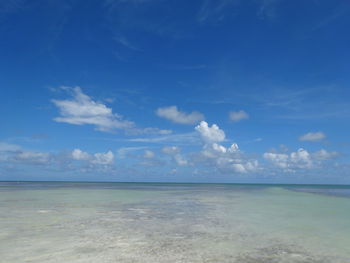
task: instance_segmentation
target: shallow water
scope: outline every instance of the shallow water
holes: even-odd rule
[[[307,263],[350,262],[350,187],[322,186],[235,185],[177,184],[79,183],[0,183],[0,262],[143,262],[232,262],[249,263],[300,262]]]

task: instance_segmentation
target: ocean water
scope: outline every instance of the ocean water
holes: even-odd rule
[[[199,184],[154,184],[122,183],[17,183],[1,182],[0,187],[0,261],[5,263],[20,262],[50,263],[55,262],[153,262],[220,262],[259,263],[289,262],[318,263],[350,263],[350,186],[247,185]]]

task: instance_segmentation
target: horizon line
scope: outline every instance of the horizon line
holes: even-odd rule
[[[149,182],[141,181],[78,181],[54,180],[50,181],[46,180],[0,180],[0,183],[7,183],[5,182],[12,183],[109,183],[132,184],[201,184],[224,185],[284,185],[307,186],[345,186],[350,187],[350,184],[338,184],[334,183],[330,184],[324,183],[247,183],[249,182],[243,183],[238,183],[231,182],[233,183],[225,182],[170,182],[148,181]]]

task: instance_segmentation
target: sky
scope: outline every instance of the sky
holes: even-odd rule
[[[341,0],[195,0],[191,1],[179,0],[52,0],[48,1],[0,0],[0,180],[4,180],[168,182],[287,183],[315,183],[350,184],[350,33],[350,2]]]

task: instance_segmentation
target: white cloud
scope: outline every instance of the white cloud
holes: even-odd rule
[[[275,153],[269,152],[263,154],[264,159],[268,160],[276,166],[280,168],[284,169],[288,171],[298,169],[308,169],[315,168],[320,166],[322,161],[329,160],[333,159],[339,156],[339,153],[335,152],[328,152],[323,149],[313,153],[309,153],[306,149],[301,148],[297,151],[289,154],[285,153]]]
[[[175,146],[166,146],[162,148],[162,152],[169,155],[173,155],[180,152],[180,151],[179,147]]]
[[[228,148],[218,143],[225,140],[225,133],[215,123],[211,127],[203,120],[199,125],[195,127],[195,128],[199,133],[204,142],[203,148],[201,152],[197,156],[194,160],[199,165],[208,165],[218,169],[224,173],[245,173],[255,171],[257,170],[259,165],[257,160],[252,159],[245,156],[239,149],[238,145],[234,143]]]
[[[323,149],[322,149],[318,151],[313,154],[314,158],[321,161],[327,160],[331,160],[336,158],[339,157],[340,154],[337,152],[329,152]]]
[[[48,153],[33,151],[28,151],[24,150],[21,146],[4,142],[0,142],[0,161],[14,162],[21,163],[39,165],[47,164],[51,161],[53,156],[52,156]]]
[[[140,131],[138,131],[134,132],[138,134],[142,133],[147,134],[151,134],[168,135],[172,133],[172,130],[165,129],[153,128],[144,128],[144,129]]]
[[[38,165],[45,166],[46,169],[51,170],[56,170],[65,171],[80,168],[83,166],[76,166],[74,161],[76,161],[86,164],[85,168],[91,171],[102,168],[109,169],[114,162],[114,155],[111,151],[105,152],[100,153],[90,154],[79,149],[75,149],[70,152],[61,152],[57,153],[43,152],[28,150],[23,149],[22,147],[17,145],[5,143],[0,142],[0,160],[2,163],[4,161],[9,164],[19,165],[17,164],[26,165]],[[110,166],[109,168],[106,166]]]
[[[153,159],[155,157],[155,153],[149,150],[145,150],[144,153],[143,157],[147,159]]]
[[[238,122],[245,119],[249,119],[249,114],[242,110],[235,112],[230,112],[229,115],[229,119],[233,122]]]
[[[112,131],[116,129],[130,129],[135,127],[134,123],[130,121],[125,120],[119,115],[112,112],[112,109],[101,103],[92,100],[90,97],[83,93],[80,87],[70,88],[65,87],[65,89],[72,92],[73,99],[61,100],[52,100],[53,103],[59,108],[61,116],[53,119],[57,122],[60,122],[78,125],[90,124],[96,126],[97,129],[103,131]]]
[[[209,127],[207,122],[203,121],[201,121],[200,124],[195,127],[195,130],[199,132],[203,140],[208,143],[220,142],[225,140],[225,135],[224,131],[219,128],[216,124],[214,124],[210,127]]]
[[[212,157],[216,157],[219,155],[232,154],[237,153],[239,152],[239,148],[237,144],[236,143],[232,144],[229,148],[227,148],[221,145],[216,143],[211,143],[213,144],[205,144],[203,148],[202,152],[205,156]]]
[[[14,157],[14,160],[18,161],[22,161],[27,163],[38,164],[47,164],[50,160],[50,154],[46,153],[38,152],[33,152],[27,151],[29,152],[21,152],[17,153]]]
[[[245,167],[241,164],[239,163],[233,163],[232,165],[232,169],[237,172],[240,173],[245,173],[246,171]]]
[[[299,140],[302,141],[309,141],[313,142],[320,141],[326,138],[326,135],[322,132],[318,131],[320,132],[314,132],[316,133],[311,132],[303,135],[299,137]]]
[[[297,152],[293,152],[290,154],[290,158],[291,162],[295,164],[298,168],[312,168],[313,166],[312,159],[311,161],[311,156],[308,151],[302,148],[299,148]]]
[[[176,146],[165,146],[167,147],[163,147],[162,150],[163,153],[168,155],[172,157],[172,158],[176,163],[176,164],[180,166],[184,166],[188,164],[188,162],[180,153],[180,148]]]
[[[93,158],[92,163],[96,164],[105,165],[111,165],[113,163],[114,159],[114,154],[110,151],[109,151],[105,153],[95,153],[94,156],[94,160]]]
[[[91,159],[91,157],[88,153],[84,152],[79,149],[74,149],[71,154],[73,159],[76,160],[87,160]]]
[[[235,143],[233,143],[227,150],[228,152],[233,153],[239,151],[239,148],[237,144]]]
[[[122,147],[117,149],[117,156],[120,158],[124,158],[129,154],[133,152],[143,150],[147,148],[148,147],[141,146],[143,147]]]
[[[213,156],[214,159],[218,168],[225,172],[232,172],[243,173],[252,172],[257,170],[259,165],[258,161],[256,160],[247,159],[244,155],[237,150],[236,152],[231,152],[233,151],[225,150],[227,151],[217,156]]]
[[[137,128],[134,122],[125,119],[120,115],[116,113],[113,113],[112,109],[108,107],[103,103],[94,101],[91,97],[83,93],[80,87],[71,88],[69,87],[61,87],[61,89],[65,90],[72,95],[72,99],[60,100],[51,100],[58,108],[60,112],[60,116],[53,119],[57,122],[67,123],[75,125],[94,125],[98,131],[112,132],[118,130],[124,130],[128,135],[145,134],[159,134],[163,135],[172,133],[173,131],[150,127],[146,128]]]
[[[160,117],[165,118],[175,123],[182,124],[187,124],[192,125],[190,124],[195,124],[204,119],[204,115],[202,113],[195,111],[188,113],[182,112],[178,110],[177,106],[171,106],[167,107],[158,108],[155,113]]]
[[[214,144],[211,144],[212,148],[215,152],[224,153],[228,152],[227,151],[225,147],[216,143],[212,143]]]
[[[219,158],[216,160],[218,168],[227,173],[228,172],[244,173],[253,172],[258,170],[259,164],[257,160],[246,160],[238,158],[226,157],[222,158]]]
[[[200,153],[200,157],[199,161],[212,165],[217,168],[221,171],[225,173],[233,173],[231,172],[240,173],[245,173],[255,171],[257,170],[259,165],[257,160],[250,159],[245,156],[239,149],[238,145],[234,143],[229,147],[227,148],[222,145],[215,143],[210,143],[204,145],[202,152]]]
[[[21,149],[21,147],[17,145],[11,144],[9,144],[5,142],[0,142],[0,152],[13,152],[20,151]]]
[[[275,165],[281,168],[286,168],[288,167],[289,159],[289,155],[285,154],[268,152],[263,154],[264,159],[265,159],[271,162]]]
[[[200,138],[199,140],[198,135],[195,131],[190,133],[176,134],[165,135],[156,137],[152,137],[136,138],[128,139],[129,142],[153,143],[166,143],[187,144],[185,145],[192,144],[199,144],[200,142]]]
[[[175,156],[173,157],[176,163],[180,166],[184,166],[188,164],[188,161],[186,159],[185,160],[181,154],[175,154],[177,155],[173,155]]]
[[[113,164],[114,158],[114,154],[110,151],[109,151],[105,153],[96,153],[92,155],[79,149],[74,149],[71,153],[71,157],[73,160],[82,161],[86,161],[92,164],[105,165],[109,165]]]

